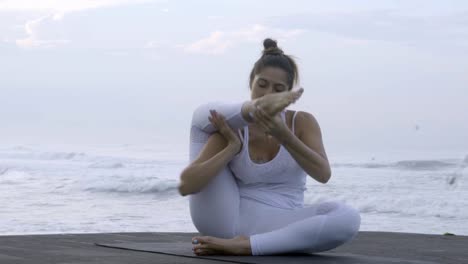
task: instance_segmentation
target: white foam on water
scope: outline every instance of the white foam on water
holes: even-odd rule
[[[160,147],[156,145],[150,146],[119,145],[113,146],[16,146],[0,148],[0,199],[1,203],[0,234],[25,234],[146,231],[166,231],[197,232],[191,221],[188,205],[188,198],[178,195],[177,188],[180,173],[188,163],[187,153],[181,149],[172,150],[169,144]],[[306,204],[332,200],[342,200],[360,210],[362,217],[361,230],[408,232],[438,234],[448,232],[468,236],[468,183],[467,170],[468,158],[458,152],[432,153],[365,153],[350,155],[329,155],[333,165],[332,179],[326,184],[320,184],[309,177],[305,197]],[[454,184],[446,183],[454,174],[458,175]]]

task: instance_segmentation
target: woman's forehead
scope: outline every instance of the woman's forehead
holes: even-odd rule
[[[256,78],[265,80],[271,82],[287,85],[287,73],[283,70],[278,68],[268,67],[259,72],[256,76]]]

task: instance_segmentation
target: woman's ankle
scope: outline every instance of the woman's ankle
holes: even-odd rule
[[[246,121],[250,123],[254,122],[254,121],[251,115],[253,112],[255,108],[255,101],[258,99],[254,99],[256,100],[247,101],[242,105],[241,112],[242,116]]]

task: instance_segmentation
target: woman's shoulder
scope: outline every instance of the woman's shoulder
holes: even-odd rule
[[[301,111],[287,110],[290,111],[290,116],[295,119],[293,120],[294,128],[296,132],[295,134],[299,136],[302,135],[303,131],[307,130],[310,131],[310,129],[315,129],[313,130],[320,129],[319,125],[317,120],[313,114],[305,111]]]

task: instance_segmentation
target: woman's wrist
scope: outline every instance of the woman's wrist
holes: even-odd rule
[[[277,137],[278,140],[281,144],[286,146],[287,145],[291,144],[292,141],[294,141],[294,137],[296,137],[292,132],[291,130],[287,129],[286,129],[282,132],[280,137]]]
[[[236,142],[233,141],[229,142],[227,147],[232,151],[234,155],[237,155],[240,151],[242,144],[240,142]]]

